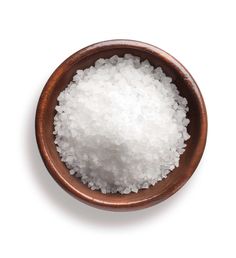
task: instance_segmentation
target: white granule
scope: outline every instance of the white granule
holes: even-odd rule
[[[59,104],[56,108],[57,113],[54,119],[55,132],[55,143],[62,160],[69,169],[71,175],[78,177],[93,190],[98,189],[103,193],[114,193],[118,192],[124,194],[135,192],[142,188],[147,188],[166,177],[169,172],[179,165],[179,159],[186,146],[185,141],[190,137],[186,128],[190,121],[185,117],[188,110],[186,99],[180,96],[178,91],[171,78],[166,76],[160,67],[155,68],[146,60],[141,62],[139,57],[127,54],[122,58],[115,55],[109,59],[98,59],[94,65],[84,70],[78,70],[72,81],[64,91],[60,93],[58,100]]]

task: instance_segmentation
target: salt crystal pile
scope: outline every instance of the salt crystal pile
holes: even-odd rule
[[[79,178],[93,190],[97,189],[104,193],[118,193],[127,194],[131,192],[136,192],[140,189],[148,187],[167,177],[168,173],[179,165],[179,159],[186,146],[185,141],[190,137],[186,130],[190,120],[185,117],[188,110],[186,99],[180,96],[178,91],[171,78],[166,76],[160,67],[155,68],[146,60],[141,62],[139,57],[127,54],[122,58],[115,55],[109,59],[98,59],[94,65],[84,70],[78,70],[72,81],[64,91],[60,93],[58,100],[59,104],[56,108],[57,113],[54,119],[55,133],[55,142],[62,161],[66,164],[71,174]]]

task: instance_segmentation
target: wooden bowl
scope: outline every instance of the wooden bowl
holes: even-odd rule
[[[188,71],[174,58],[162,50],[154,46],[141,42],[129,40],[112,40],[94,44],[83,49],[72,55],[61,64],[50,77],[45,86],[40,97],[36,113],[36,137],[40,153],[47,169],[56,181],[69,193],[83,202],[99,208],[118,211],[123,210],[134,210],[144,208],[158,203],[166,199],[172,195],[184,185],[192,175],[198,164],[203,153],[206,141],[207,131],[207,116],[204,101],[196,83]],[[90,189],[77,178],[69,174],[68,170],[58,155],[54,142],[53,127],[53,122],[55,114],[55,108],[59,93],[65,89],[75,73],[77,69],[84,69],[94,64],[98,58],[108,58],[114,55],[122,56],[126,53],[130,53],[134,55],[139,56],[143,59],[148,59],[153,66],[161,66],[165,73],[172,78],[177,87],[181,95],[187,98],[189,108],[188,117],[190,121],[188,128],[191,137],[187,142],[186,150],[180,159],[180,165],[169,174],[167,178],[159,182],[154,186],[136,193],[131,193],[127,195],[115,194],[103,194],[99,191],[94,191]]]

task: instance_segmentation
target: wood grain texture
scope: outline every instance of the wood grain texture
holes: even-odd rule
[[[83,49],[72,55],[61,64],[50,77],[43,90],[38,103],[35,123],[36,137],[40,153],[45,165],[52,176],[66,191],[85,203],[99,208],[118,211],[124,211],[140,209],[156,204],[166,199],[172,195],[186,183],[195,170],[202,156],[205,146],[207,134],[207,114],[203,98],[199,89],[196,83],[186,68],[170,55],[157,47],[141,42],[129,40],[111,40],[94,44]],[[130,53],[141,57],[141,59],[148,59],[153,66],[161,66],[165,73],[172,78],[178,89],[181,95],[187,98],[189,108],[188,117],[190,120],[188,127],[188,131],[191,137],[187,142],[186,150],[180,159],[180,166],[170,173],[167,178],[159,182],[154,186],[136,193],[131,193],[127,195],[115,194],[103,194],[99,191],[92,191],[77,178],[69,174],[68,170],[60,159],[54,143],[53,126],[53,122],[55,114],[55,108],[59,93],[65,89],[75,73],[77,69],[84,69],[94,64],[98,58],[108,58],[114,55],[122,56],[126,53]]]

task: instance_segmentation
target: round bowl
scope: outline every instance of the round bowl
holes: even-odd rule
[[[83,49],[70,56],[56,69],[47,82],[43,90],[38,103],[36,114],[36,137],[40,153],[47,169],[55,180],[69,193],[81,201],[85,203],[99,208],[118,211],[125,210],[134,210],[144,208],[158,203],[166,199],[172,195],[186,183],[195,170],[202,156],[205,147],[207,132],[207,116],[204,101],[199,89],[196,83],[186,68],[170,55],[157,47],[141,42],[129,40],[111,40],[94,44]],[[141,57],[141,59],[148,59],[154,67],[160,66],[166,74],[172,78],[182,96],[188,100],[189,111],[187,115],[190,120],[188,127],[188,131],[191,137],[187,142],[187,146],[185,152],[181,155],[179,167],[174,169],[167,177],[150,188],[141,190],[137,193],[131,193],[126,195],[116,194],[103,194],[99,191],[94,191],[90,189],[77,178],[70,175],[68,170],[63,162],[61,161],[54,142],[53,125],[58,94],[65,89],[75,73],[77,69],[84,69],[93,65],[98,58],[108,58],[114,55],[123,56],[126,52]]]

